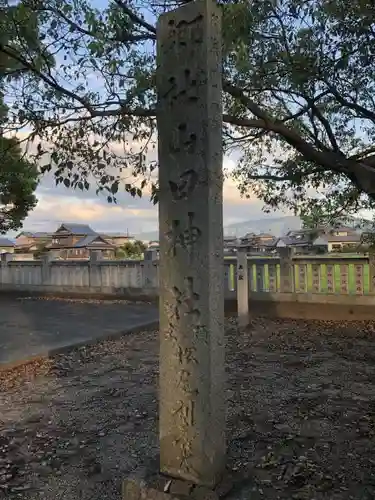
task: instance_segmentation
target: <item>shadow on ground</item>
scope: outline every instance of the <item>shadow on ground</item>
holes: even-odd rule
[[[11,363],[45,353],[50,350],[73,344],[101,338],[147,324],[158,319],[158,311],[156,305],[146,304],[135,304],[124,301],[74,300],[43,300],[12,297],[8,299],[1,295],[0,300],[0,369],[2,364]]]
[[[375,382],[374,325],[370,323],[337,323],[258,319],[253,321],[247,332],[239,333],[234,320],[227,320],[228,428],[228,465],[243,474],[246,479],[229,498],[231,500],[278,499],[339,500],[375,498]],[[33,500],[120,500],[121,480],[138,465],[158,453],[157,416],[158,332],[145,331],[57,356],[40,366],[11,372],[1,377],[0,410],[0,497]]]

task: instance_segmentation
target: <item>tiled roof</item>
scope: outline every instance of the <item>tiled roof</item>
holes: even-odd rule
[[[261,233],[255,236],[258,238],[268,238],[266,239],[273,238],[273,239],[276,238],[272,235],[268,233]]]
[[[361,235],[357,233],[352,233],[348,235],[339,236],[341,235],[329,235],[329,234],[325,236],[328,242],[352,242],[359,243],[361,240]]]
[[[323,234],[317,236],[312,232],[307,231],[305,232],[300,231],[291,233],[281,239],[285,244],[287,246],[296,246],[317,245],[327,244],[328,242],[332,243],[336,242],[341,243],[349,242],[358,243],[361,241],[361,235],[353,232],[349,235],[342,235],[344,236],[329,234],[331,233]]]
[[[250,246],[267,247],[271,247],[275,246],[278,240],[277,238],[271,235],[263,233],[258,235],[251,233],[247,233],[249,234],[241,238],[240,242],[240,246]]]
[[[98,235],[90,226],[86,224],[70,223],[63,223],[59,228],[59,229],[63,228],[70,232],[71,234],[78,235],[94,235],[94,233],[97,237]]]
[[[84,237],[74,244],[74,248],[79,248],[86,247],[93,243],[95,240],[100,239],[103,246],[108,246],[112,247],[113,246],[102,240],[102,238],[97,234],[92,234]]]
[[[313,240],[311,239],[310,234],[306,234],[300,233],[297,235],[288,235],[279,239],[279,241],[281,241],[287,246],[304,246],[312,243]]]
[[[46,232],[35,232],[27,231],[23,231],[17,235],[17,237],[24,236],[32,238],[47,238],[52,237],[52,233]]]
[[[316,246],[327,246],[328,242],[326,238],[323,236],[319,236],[313,241],[313,245]]]
[[[0,247],[14,247],[15,245],[12,241],[7,238],[4,238],[0,237]]]

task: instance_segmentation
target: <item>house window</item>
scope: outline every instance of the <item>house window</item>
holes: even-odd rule
[[[52,241],[54,244],[59,244],[60,241],[59,238],[53,238]]]

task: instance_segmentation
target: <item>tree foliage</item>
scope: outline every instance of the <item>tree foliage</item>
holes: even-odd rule
[[[244,196],[259,196],[269,209],[283,206],[305,214],[321,204],[333,216],[344,209],[348,212],[375,207],[375,127],[374,76],[375,38],[373,28],[375,6],[372,1],[325,0],[238,0],[222,4],[224,33],[223,48],[224,134],[225,148],[240,157],[235,175]],[[155,58],[156,18],[162,12],[176,6],[177,2],[159,3],[155,0],[110,0],[100,9],[87,0],[24,0],[8,13],[16,37],[0,38],[0,60],[12,60],[22,71],[16,86],[11,80],[6,86],[7,97],[12,106],[7,127],[28,127],[40,140],[37,156],[44,159],[44,169],[54,169],[57,182],[73,188],[87,189],[94,183],[98,192],[105,192],[109,201],[114,201],[119,190],[124,188],[135,197],[149,186],[153,199],[157,201],[157,185],[152,172],[156,165],[149,155],[155,145],[156,119]],[[30,16],[38,25],[39,45],[25,46],[20,28]],[[134,178],[142,179],[141,184],[134,184]]]
[[[34,193],[38,183],[38,170],[34,163],[27,160],[20,146],[20,142],[14,135],[15,131],[8,121],[8,106],[4,104],[3,91],[6,87],[6,83],[13,82],[20,78],[25,69],[13,59],[0,52],[0,234],[12,230],[18,229],[29,212],[35,206],[37,201]],[[28,20],[22,16],[19,18],[17,10],[13,8],[5,10],[5,3],[0,0],[0,43],[14,43],[18,50],[28,45],[30,51],[34,50],[37,57],[39,44],[36,28],[36,17],[31,15]],[[10,23],[12,19],[17,20],[17,27],[18,35],[14,34],[16,28]]]
[[[145,244],[141,241],[137,240],[133,242],[129,241],[125,243],[118,249],[117,254],[118,257],[129,259],[141,259],[143,254],[146,249],[146,248]]]
[[[354,218],[344,210],[345,206],[340,210],[335,210],[330,204],[328,199],[326,204],[317,204],[314,206],[310,206],[308,210],[302,210],[299,215],[304,229],[308,229],[310,230],[328,228],[334,229],[344,225],[354,225],[354,221],[361,221],[356,217]]]
[[[0,135],[0,234],[12,230],[18,229],[29,212],[35,206],[37,201],[34,193],[38,183],[38,172],[36,167],[24,159],[22,152],[16,139],[9,139],[5,138]]]

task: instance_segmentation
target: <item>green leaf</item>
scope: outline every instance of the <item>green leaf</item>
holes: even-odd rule
[[[375,208],[375,170],[363,167],[365,160],[370,167],[375,152],[375,123],[373,97],[375,90],[375,75],[371,70],[374,54],[375,34],[370,20],[375,18],[375,8],[371,2],[303,2],[299,0],[286,0],[282,2],[221,2],[223,17],[223,149],[236,161],[231,173],[242,197],[248,195],[264,204],[264,211],[280,209],[299,214],[314,214],[316,204],[323,203],[325,217],[334,215],[339,209],[354,213]],[[113,2],[95,3],[76,0],[70,2],[3,2],[0,8],[0,44],[11,49],[6,55],[0,53],[1,89],[8,106],[0,103],[0,129],[8,138],[17,129],[26,135],[30,130],[35,146],[26,152],[26,161],[51,164],[58,184],[70,177],[70,188],[89,189],[88,180],[93,179],[97,193],[107,192],[115,204],[116,181],[133,175],[136,188],[126,182],[125,191],[135,196],[154,182],[155,161],[157,96],[157,64],[154,47],[155,37],[152,29],[143,28],[141,20],[150,3],[126,2],[130,14]],[[191,130],[185,137],[188,155]],[[157,203],[158,193],[153,188],[152,201]]]

